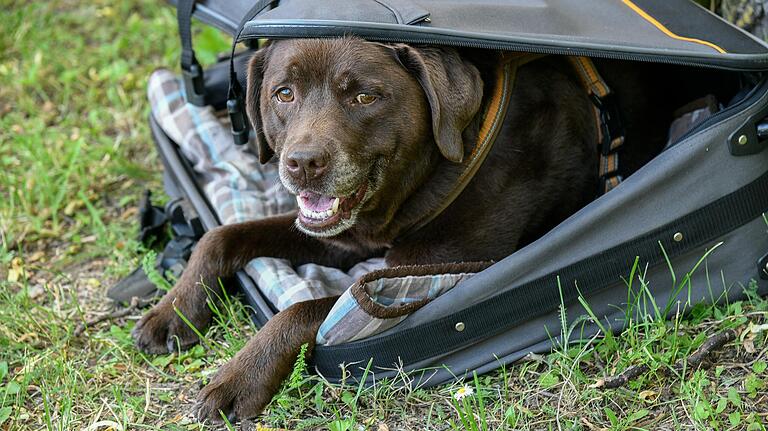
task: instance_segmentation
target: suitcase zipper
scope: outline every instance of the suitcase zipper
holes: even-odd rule
[[[361,38],[385,42],[393,42],[443,45],[459,47],[526,52],[545,54],[595,57],[620,60],[654,62],[686,66],[693,66],[743,71],[762,71],[768,69],[768,56],[760,56],[740,58],[719,58],[715,57],[698,59],[676,55],[632,53],[610,51],[598,48],[583,48],[538,46],[528,43],[497,41],[492,42],[485,40],[474,39],[459,35],[444,35],[440,37],[429,37],[415,32],[399,34],[395,37],[389,35],[391,31],[373,27],[360,27],[336,22],[333,26],[329,24],[316,24],[284,22],[280,24],[275,23],[246,25],[238,41],[262,38],[332,38],[350,34],[358,34]]]

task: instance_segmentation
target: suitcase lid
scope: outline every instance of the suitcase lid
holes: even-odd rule
[[[239,40],[262,38],[333,37],[353,34],[371,40],[412,43],[424,43],[569,55],[581,55],[749,70],[768,70],[768,45],[689,0],[359,0],[283,0],[245,24]],[[240,20],[257,1],[253,0],[198,0],[195,13],[200,19],[233,34],[237,32]]]

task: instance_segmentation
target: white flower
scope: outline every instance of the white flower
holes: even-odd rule
[[[466,397],[471,396],[475,393],[474,392],[473,388],[467,385],[462,386],[464,387],[459,388],[455,394],[454,393],[454,398],[458,401],[459,401]]]

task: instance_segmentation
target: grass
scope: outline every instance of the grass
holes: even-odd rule
[[[254,333],[242,304],[228,298],[216,312],[217,325],[207,334],[207,345],[170,355],[147,357],[134,350],[129,333],[139,314],[96,325],[77,337],[74,330],[85,319],[108,312],[111,306],[104,296],[105,289],[142,262],[147,253],[134,239],[138,199],[143,189],[161,190],[160,168],[147,125],[146,78],[155,67],[176,67],[177,44],[173,11],[154,0],[132,0],[124,2],[57,0],[34,2],[0,0],[0,217],[0,430],[208,430],[187,416],[199,386]],[[757,296],[754,285],[732,287],[749,293],[745,300],[715,306],[694,305],[670,320],[660,320],[646,285],[642,261],[627,271],[628,300],[639,313],[627,314],[623,332],[579,340],[578,333],[590,316],[563,316],[565,340],[550,355],[537,355],[493,373],[435,388],[420,388],[405,374],[366,389],[351,381],[339,386],[302,372],[303,360],[258,423],[288,429],[358,430],[547,429],[765,429],[768,411],[768,300]],[[709,336],[732,327],[741,335],[714,356],[712,366],[683,374],[668,371]],[[599,388],[600,379],[641,363],[651,370],[616,391]],[[209,62],[228,45],[218,34],[208,29],[195,37],[203,60]],[[703,261],[698,270],[719,274]],[[675,282],[684,290],[687,281],[684,275]],[[458,401],[455,394],[473,392]]]

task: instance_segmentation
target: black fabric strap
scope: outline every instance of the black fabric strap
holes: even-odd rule
[[[245,103],[245,98],[243,89],[238,80],[236,71],[234,66],[234,62],[236,47],[245,24],[255,17],[265,9],[278,3],[278,0],[258,0],[248,11],[243,17],[238,26],[238,29],[233,39],[230,58],[230,74],[227,107],[231,122],[231,130],[235,145],[242,145],[248,142],[249,123],[247,117],[244,107]]]
[[[177,7],[177,19],[182,51],[181,52],[181,65],[187,102],[199,106],[205,106],[205,88],[204,83],[203,70],[196,58],[192,43],[191,19],[195,4],[195,0],[178,0]]]
[[[177,9],[177,15],[178,29],[181,42],[182,51],[181,56],[181,66],[183,70],[188,70],[192,65],[197,63],[192,45],[191,22],[191,18],[195,3],[195,0],[178,0]]]
[[[560,276],[564,304],[570,304],[577,300],[579,293],[574,286],[573,280],[578,280],[582,296],[588,297],[618,282],[631,265],[636,256],[643,256],[652,266],[663,262],[659,247],[660,242],[670,258],[677,257],[712,241],[759,217],[768,210],[768,171],[753,182],[679,219],[627,242],[609,249],[535,280],[508,290],[494,297],[440,319],[382,337],[334,346],[316,346],[313,361],[318,371],[327,378],[338,379],[342,378],[339,364],[359,363],[365,366],[372,357],[374,367],[391,367],[397,364],[411,365],[429,359],[434,359],[509,330],[523,322],[556,310],[560,303],[560,294],[555,277]],[[357,378],[363,373],[353,367],[346,367]],[[454,329],[456,322],[464,322],[464,330],[459,332]],[[677,242],[672,239],[676,232],[683,232],[683,239]]]

